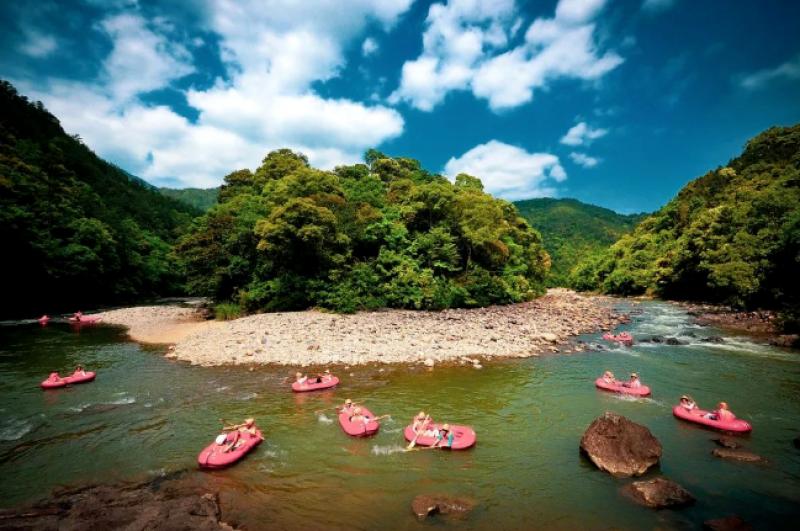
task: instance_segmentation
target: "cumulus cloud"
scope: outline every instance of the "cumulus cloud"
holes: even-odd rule
[[[18,48],[23,54],[36,58],[42,58],[48,56],[57,49],[57,42],[55,38],[31,29],[24,29],[25,41],[20,44]]]
[[[571,152],[569,156],[574,163],[585,168],[590,168],[594,167],[600,163],[600,159],[588,155],[584,153],[576,152]]]
[[[580,122],[569,129],[568,132],[559,140],[563,144],[573,146],[577,146],[591,143],[591,142],[604,136],[608,133],[608,129],[598,128],[594,129],[588,126],[586,122]]]
[[[773,68],[761,70],[745,76],[740,79],[740,85],[745,88],[751,90],[756,90],[764,87],[774,81],[782,79],[800,79],[800,54],[793,59]]]
[[[459,157],[453,157],[445,164],[444,173],[451,178],[462,172],[481,178],[486,190],[495,195],[511,200],[556,195],[554,184],[565,180],[567,176],[557,156],[547,153],[531,153],[521,148],[495,140],[476,146]]]
[[[365,57],[371,56],[377,52],[379,47],[374,38],[368,37],[363,41],[362,46],[362,55]]]
[[[553,18],[536,18],[529,27],[522,44],[509,48],[509,39],[519,28],[520,22],[514,0],[448,0],[447,4],[436,3],[430,8],[423,37],[423,52],[418,58],[403,65],[400,85],[389,98],[390,103],[407,102],[420,110],[429,111],[441,102],[451,90],[471,90],[476,97],[486,99],[495,112],[532,101],[534,89],[543,89],[553,80],[561,78],[597,80],[624,61],[614,52],[602,53],[595,41],[595,25],[593,21],[607,0],[559,0]]]
[[[397,111],[382,105],[369,105],[341,98],[326,98],[315,92],[312,84],[336,77],[345,64],[344,49],[374,23],[389,29],[408,8],[412,0],[353,0],[345,11],[335,2],[320,1],[314,8],[291,0],[273,0],[266,6],[254,0],[221,0],[207,4],[204,30],[216,34],[227,76],[208,87],[185,90],[186,102],[199,113],[193,122],[166,106],[145,105],[140,97],[148,92],[174,86],[174,82],[195,71],[190,50],[171,34],[175,28],[161,20],[146,20],[134,6],[103,20],[98,26],[113,44],[96,81],[81,83],[58,79],[37,82],[15,80],[25,93],[44,102],[70,132],[77,133],[102,156],[155,183],[178,181],[187,186],[215,186],[227,172],[244,167],[254,168],[269,150],[285,146],[305,153],[313,164],[326,168],[359,160],[363,151],[401,133],[405,123]]]

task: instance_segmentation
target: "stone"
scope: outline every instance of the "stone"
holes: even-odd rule
[[[426,358],[423,363],[426,367],[434,367],[435,365],[435,361],[431,358]]]
[[[463,517],[473,510],[476,504],[472,499],[439,494],[423,494],[415,497],[411,504],[412,511],[420,520],[437,514],[450,515],[458,517]]]
[[[689,505],[695,502],[695,498],[685,489],[678,484],[670,480],[663,478],[655,478],[655,479],[643,481],[636,481],[622,488],[622,492],[636,502],[646,507],[657,509],[679,507]]]
[[[558,341],[558,337],[556,334],[547,332],[545,333],[541,333],[540,336],[542,339],[551,343],[557,343]]]
[[[741,447],[740,443],[730,437],[720,436],[720,437],[712,439],[711,440],[721,447],[731,449],[736,449]]]
[[[764,459],[758,455],[743,449],[721,448],[717,448],[711,452],[715,457],[744,462],[749,462],[753,463],[764,462]]]
[[[646,427],[633,422],[623,416],[610,412],[606,412],[595,420],[587,429],[580,440],[580,450],[600,469],[620,477],[638,476],[643,474],[651,467],[659,463],[662,452],[661,444]]]
[[[753,528],[737,515],[731,515],[721,518],[704,521],[703,528],[712,531],[752,531]]]
[[[774,346],[784,347],[789,348],[800,348],[800,335],[794,334],[789,334],[787,335],[779,335],[774,337],[769,340],[769,343]]]
[[[671,338],[666,338],[665,343],[668,345],[673,345],[671,346],[679,345],[683,345],[688,344],[685,342],[673,337],[669,337]]]
[[[724,338],[720,336],[709,336],[704,338],[703,339],[702,337],[701,342],[710,343],[717,343],[717,344],[725,342]]]

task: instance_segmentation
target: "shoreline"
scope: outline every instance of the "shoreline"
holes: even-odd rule
[[[744,311],[734,310],[727,306],[693,302],[677,301],[671,301],[684,308],[693,319],[695,323],[704,326],[713,326],[724,330],[743,334],[753,338],[764,340],[769,344],[773,346],[800,349],[800,337],[796,334],[783,334],[776,324],[778,316],[777,312],[770,310]]]
[[[354,365],[404,363],[423,363],[429,367],[442,362],[468,362],[479,368],[479,359],[528,357],[558,352],[580,334],[611,330],[629,321],[628,316],[613,309],[618,302],[610,297],[581,295],[569,290],[557,288],[548,290],[546,295],[529,302],[475,309],[453,309],[436,312],[407,310],[385,310],[344,315],[313,310],[256,314],[229,321],[207,321],[194,309],[169,306],[125,308],[102,313],[104,323],[126,326],[130,337],[139,343],[171,344],[166,354],[168,358],[205,366],[251,364],[294,366]],[[579,343],[573,350],[585,350]]]

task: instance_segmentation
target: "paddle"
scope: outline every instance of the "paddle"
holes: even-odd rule
[[[426,416],[423,422],[420,426],[413,439],[409,444],[406,449],[407,451],[412,449],[415,447],[418,437],[422,434],[427,423],[430,419],[430,415],[426,415]]]
[[[339,409],[343,407],[342,403],[337,405],[317,410],[314,412],[317,416],[318,415],[323,412],[332,409]],[[352,401],[351,404],[353,405],[362,404],[364,399],[357,399],[356,401]]]

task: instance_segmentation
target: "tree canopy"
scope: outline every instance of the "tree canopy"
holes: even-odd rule
[[[284,149],[270,152],[255,171],[245,169],[229,173],[219,193],[219,203],[197,219],[177,247],[191,291],[240,304],[247,311],[307,308],[317,306],[343,312],[384,307],[427,309],[480,306],[528,300],[543,293],[549,259],[538,233],[520,216],[513,205],[484,193],[479,178],[460,174],[453,184],[444,177],[425,171],[415,159],[389,157],[373,149],[365,154],[365,163],[323,171],[311,167],[303,155]]]

